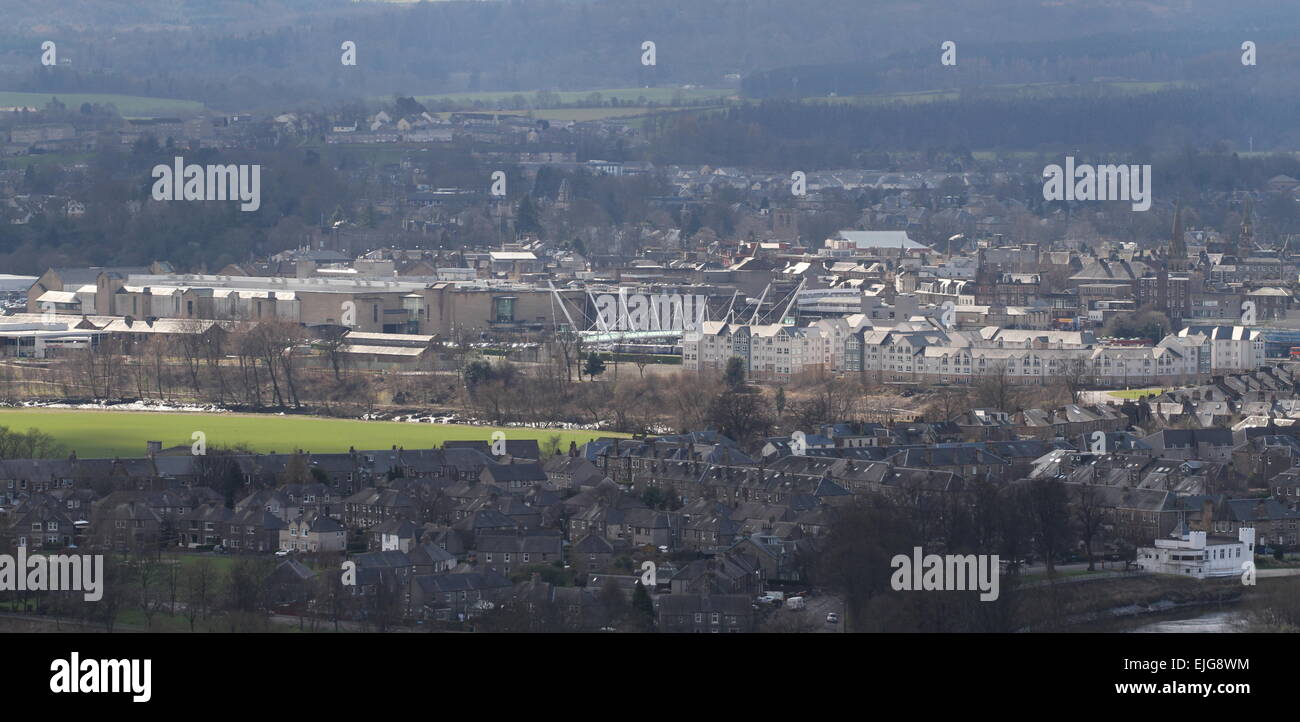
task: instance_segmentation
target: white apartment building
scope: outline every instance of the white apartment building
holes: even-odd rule
[[[1200,347],[1195,345],[1185,345],[1171,335],[1153,347],[1103,346],[1093,349],[1088,361],[1091,367],[1087,374],[1099,384],[1115,387],[1126,387],[1134,385],[1151,385],[1160,386],[1191,381],[1201,373]]]
[[[750,377],[758,379],[785,379],[797,374],[829,368],[828,361],[835,359],[833,334],[824,330],[822,326],[801,327],[773,324],[755,325],[705,321],[700,331],[686,332],[682,339],[683,367],[688,370],[723,369],[731,357],[741,358]]]
[[[1193,381],[1206,373],[1202,345],[1171,335],[1153,347],[1097,344],[1087,333],[1073,332],[1009,330],[991,326],[972,332],[946,331],[921,318],[886,328],[873,328],[863,316],[818,321],[806,327],[705,322],[702,329],[683,337],[683,367],[689,370],[722,369],[733,355],[742,359],[752,378],[781,379],[802,373],[821,371],[871,374],[879,381],[971,384],[980,376],[1000,373],[1016,383],[1043,385],[1059,382],[1062,376],[1083,376],[1091,382],[1112,387],[1166,386]]]
[[[1218,374],[1254,371],[1265,361],[1265,346],[1262,331],[1247,326],[1235,325],[1233,326],[1189,326],[1179,331],[1177,335],[1179,339],[1186,339],[1185,344],[1208,346],[1209,358],[1208,367],[1211,372]]]
[[[752,327],[750,339],[750,355],[748,367],[751,376],[758,378],[777,378],[814,370],[821,367],[826,356],[822,334],[818,328],[787,326],[776,323]]]

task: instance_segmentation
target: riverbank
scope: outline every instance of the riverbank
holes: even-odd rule
[[[1074,578],[1057,583],[1037,584],[1019,590],[1018,615],[1027,622],[1018,632],[1073,632],[1124,631],[1125,621],[1190,610],[1216,609],[1236,604],[1242,600],[1245,593],[1239,579],[1200,580],[1161,575],[1140,575],[1127,577]]]

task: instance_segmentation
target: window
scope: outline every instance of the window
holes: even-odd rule
[[[514,297],[499,297],[494,300],[494,320],[498,323],[512,323],[515,319],[515,303],[517,299]]]

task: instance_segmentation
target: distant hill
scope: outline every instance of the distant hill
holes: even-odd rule
[[[1101,78],[1161,81],[1239,81],[1267,86],[1300,76],[1300,65],[1285,31],[1300,21],[1300,7],[1290,0],[1152,0],[1140,3],[1117,0],[947,0],[941,3],[918,0],[591,0],[505,0],[498,2],[357,3],[344,0],[241,0],[177,3],[172,0],[68,0],[58,3],[25,3],[6,8],[7,35],[0,39],[0,87],[33,92],[106,92],[191,99],[218,106],[282,105],[375,96],[489,92],[582,91],[599,88],[721,87],[742,76],[752,97],[880,93],[1008,83],[1089,81]],[[41,69],[36,51],[43,39],[54,39],[71,65]],[[1237,56],[1243,38],[1259,43],[1261,63],[1244,75]],[[940,42],[957,42],[958,66],[939,67]],[[358,44],[357,66],[341,66],[339,46],[346,39]],[[656,65],[641,65],[641,44],[656,42]]]

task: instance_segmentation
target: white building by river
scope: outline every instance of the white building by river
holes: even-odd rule
[[[1244,572],[1243,563],[1254,561],[1255,539],[1255,528],[1241,528],[1236,539],[1226,536],[1211,536],[1203,531],[1187,531],[1179,527],[1171,539],[1155,539],[1154,546],[1138,548],[1136,564],[1147,572],[1190,576],[1201,579],[1216,577],[1240,576]]]

